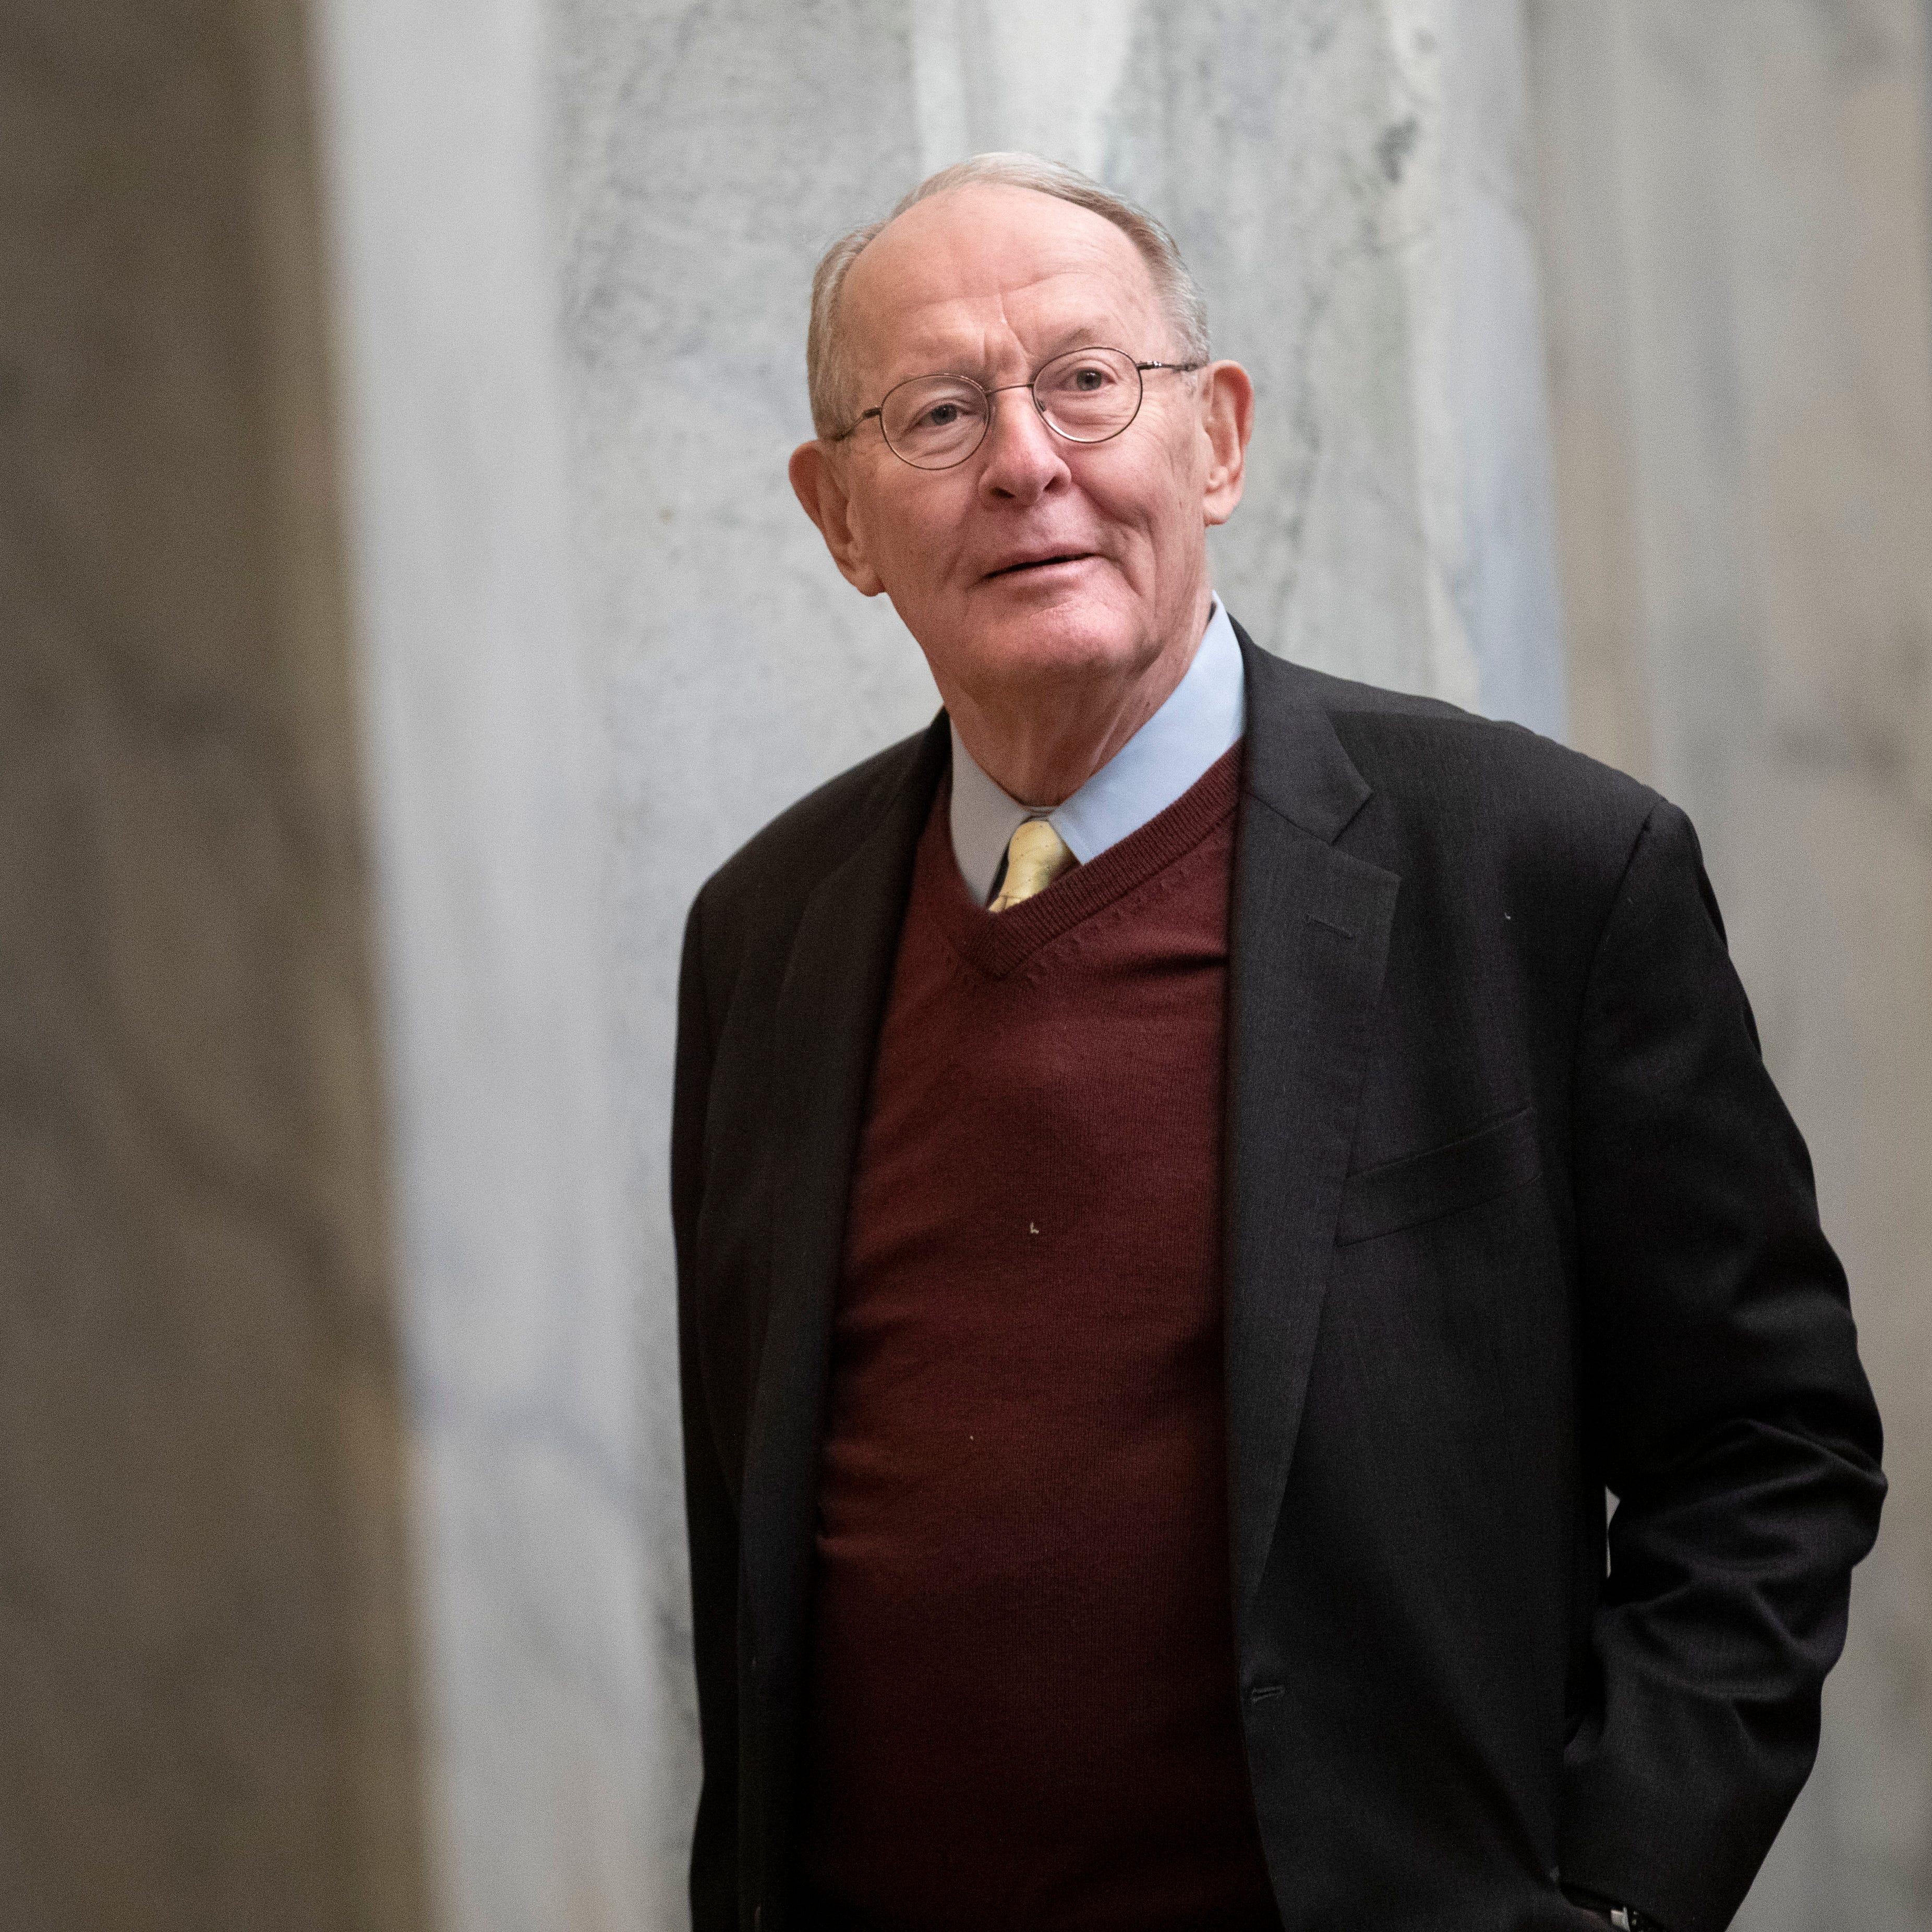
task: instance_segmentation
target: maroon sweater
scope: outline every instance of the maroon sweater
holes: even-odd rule
[[[1276,1927],[1252,1808],[1238,1708],[1227,1540],[1220,1223],[1225,1012],[1238,747],[1154,821],[1027,903],[996,916],[974,905],[956,870],[943,788],[919,850],[850,1204],[820,1492],[813,1692],[802,1872],[824,1916],[842,1925],[942,1928]]]

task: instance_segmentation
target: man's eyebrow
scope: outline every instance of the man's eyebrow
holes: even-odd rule
[[[1115,339],[1120,332],[1116,326],[1082,324],[1058,330],[1046,338],[1029,366],[1035,369],[1060,355],[1083,347],[1115,347],[1127,352],[1127,344]],[[982,351],[977,350],[947,359],[929,359],[919,369],[908,368],[908,376],[914,377],[924,374],[954,374],[976,376],[983,372],[986,358]],[[944,358],[944,351],[936,348],[931,352],[934,358]],[[915,350],[908,361],[919,360],[922,352]]]
[[[1048,337],[1043,359],[1051,359],[1053,356],[1082,347],[1114,347],[1123,346],[1115,339],[1120,332],[1118,328],[1086,326]]]

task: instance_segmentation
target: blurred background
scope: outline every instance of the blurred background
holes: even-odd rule
[[[1256,372],[1260,404],[1250,496],[1215,553],[1226,601],[1265,644],[1293,657],[1522,720],[1656,783],[1696,819],[1772,1066],[1809,1139],[1888,1430],[1892,1497],[1827,1701],[1820,1766],[1738,1923],[1754,1932],[1928,1932],[1932,1918],[1932,5],[1897,0],[10,0],[0,15],[0,1925],[28,1932],[652,1932],[682,1924],[682,1856],[694,1796],[664,1151],[677,937],[700,879],[791,797],[928,716],[934,694],[895,616],[844,586],[788,494],[783,460],[808,430],[801,356],[808,273],[821,246],[940,164],[994,146],[1066,158],[1148,205],[1173,229],[1208,291],[1216,346]]]

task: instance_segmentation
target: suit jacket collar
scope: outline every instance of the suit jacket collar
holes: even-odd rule
[[[1334,842],[1371,796],[1371,789],[1354,765],[1336,735],[1327,711],[1316,701],[1313,674],[1262,650],[1238,622],[1233,626],[1243,654],[1246,682],[1249,733],[1244,753],[1244,782],[1246,790],[1280,815],[1326,844]]]

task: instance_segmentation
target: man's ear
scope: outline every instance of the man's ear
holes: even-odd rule
[[[1240,501],[1244,484],[1245,456],[1253,426],[1254,390],[1251,378],[1239,363],[1222,361],[1211,363],[1202,372],[1204,432],[1208,441],[1210,454],[1204,494],[1204,520],[1210,526],[1225,523]]]
[[[820,532],[837,567],[848,581],[867,596],[879,595],[885,586],[867,558],[861,537],[854,527],[843,466],[821,442],[814,440],[797,446],[789,460],[788,475],[796,498]]]

